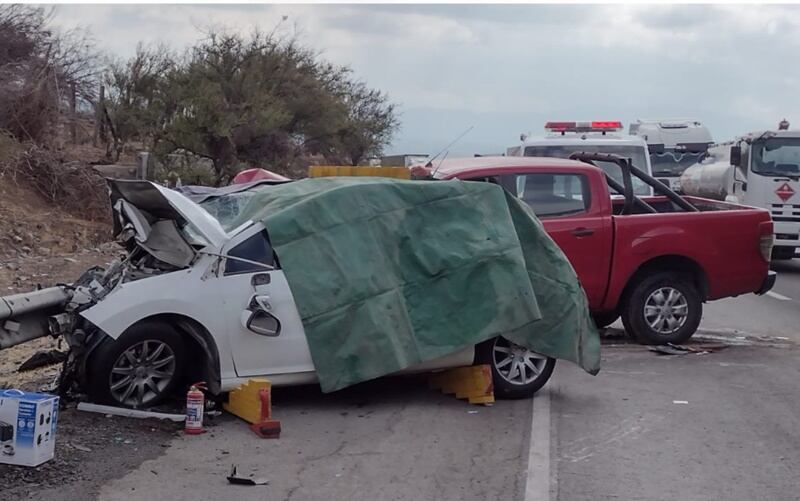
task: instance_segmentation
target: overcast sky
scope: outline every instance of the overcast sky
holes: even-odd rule
[[[201,37],[199,29],[210,26],[248,32],[255,26],[270,30],[286,17],[280,28],[287,36],[296,33],[331,62],[349,66],[371,86],[387,92],[400,109],[402,125],[389,153],[431,153],[439,150],[469,126],[475,127],[450,154],[498,153],[517,143],[521,131],[541,134],[546,120],[622,120],[626,126],[636,118],[695,117],[707,122],[716,141],[751,130],[775,127],[784,116],[800,128],[800,6],[665,6],[647,5],[599,6],[496,5],[60,5],[56,12],[56,22],[64,27],[87,26],[104,50],[122,56],[131,56],[138,41],[162,41],[180,50]]]

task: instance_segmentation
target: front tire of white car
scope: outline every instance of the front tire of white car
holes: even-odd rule
[[[186,345],[181,335],[169,325],[161,322],[145,321],[130,327],[117,340],[107,337],[91,355],[87,369],[87,383],[89,396],[95,402],[130,408],[144,408],[158,405],[171,397],[182,383],[188,354]]]
[[[551,376],[556,363],[555,359],[539,354],[505,339],[501,336],[480,344],[476,348],[476,364],[489,364],[492,371],[494,390],[495,395],[499,398],[510,399],[517,399],[530,397],[545,385]]]

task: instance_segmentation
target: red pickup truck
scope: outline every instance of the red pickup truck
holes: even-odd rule
[[[551,158],[519,157],[483,157],[447,160],[427,170],[434,178],[472,180],[497,183],[530,205],[550,235],[570,260],[586,292],[595,321],[601,329],[621,316],[626,331],[641,342],[658,344],[684,342],[694,334],[701,322],[703,302],[748,293],[764,294],[775,284],[775,273],[768,269],[773,239],[773,223],[767,210],[691,197],[680,197],[663,185],[617,157],[625,176],[623,186],[591,163],[592,159],[608,161],[604,155],[577,155],[582,161]],[[660,196],[635,197],[630,189],[632,173],[653,186]],[[623,196],[611,197],[609,183]]]

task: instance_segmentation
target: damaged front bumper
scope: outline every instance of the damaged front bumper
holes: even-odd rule
[[[72,285],[60,285],[43,289],[0,297],[0,350],[48,336],[64,339],[69,347],[69,351],[59,378],[57,391],[63,395],[72,388],[75,382],[84,377],[86,356],[102,337],[90,324],[80,317],[79,313],[94,305],[108,293],[109,280],[119,267],[119,263],[110,267],[108,271],[100,267],[90,268]]]

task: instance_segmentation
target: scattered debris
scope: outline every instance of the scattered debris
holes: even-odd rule
[[[687,354],[687,351],[678,349],[673,347],[669,345],[657,345],[648,347],[649,350],[659,354],[666,355],[683,355]]]
[[[237,465],[234,464],[229,475],[227,479],[229,483],[239,485],[264,485],[268,484],[268,480],[263,478],[258,478],[246,477],[238,476],[237,471]]]
[[[37,352],[20,365],[18,369],[19,372],[23,372],[60,363],[67,359],[67,353],[54,349],[43,351]]]
[[[697,354],[703,354],[712,353],[728,347],[729,345],[721,343],[709,343],[689,345],[678,345],[671,343],[664,345],[649,346],[648,349],[659,354],[670,355],[685,355],[690,353]]]
[[[166,419],[177,422],[181,422],[185,420],[186,416],[182,414],[175,414],[147,411],[94,404],[85,402],[81,402],[76,406],[79,411],[92,412],[104,414],[108,417],[112,415],[135,418],[149,418]]]
[[[69,445],[74,449],[84,452],[92,452],[92,449],[70,441]]]

